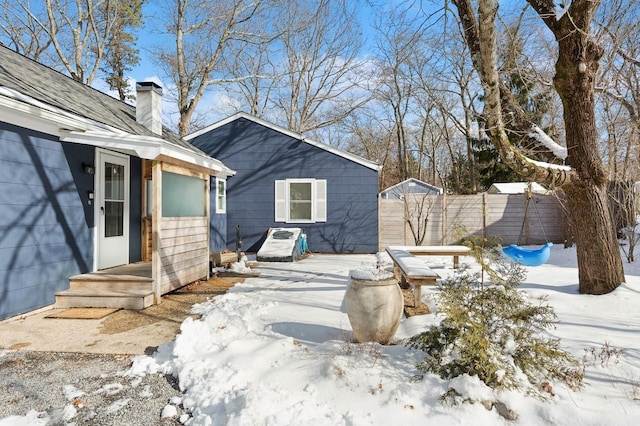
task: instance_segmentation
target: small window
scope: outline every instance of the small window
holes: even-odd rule
[[[199,217],[208,215],[205,205],[205,181],[199,178],[163,171],[162,174],[162,217]]]
[[[226,180],[218,178],[216,178],[216,213],[226,213]]]
[[[280,180],[275,182],[275,222],[300,223],[326,222],[326,180],[306,179],[290,179],[286,180]]]

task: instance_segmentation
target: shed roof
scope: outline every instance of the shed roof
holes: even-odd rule
[[[284,128],[252,115],[244,112],[239,112],[233,115],[197,131],[189,135],[185,136],[185,140],[190,140],[208,132],[214,130],[239,119],[245,119],[261,125],[268,128],[329,152],[374,170],[380,171],[382,166],[374,162],[323,143],[314,141],[309,139],[304,135]]]
[[[382,191],[381,190],[381,194],[386,194],[390,193],[401,192],[406,187],[412,184],[419,186],[423,188],[428,188],[432,192],[440,194],[444,192],[443,188],[438,187],[417,179],[415,178],[410,178],[405,180],[387,188]],[[416,193],[418,192],[410,191]]]
[[[487,192],[494,194],[522,194],[526,192],[529,182],[514,182],[510,183],[494,183],[488,188]],[[535,193],[548,193],[547,189],[541,185],[533,181],[531,184],[532,191]]]

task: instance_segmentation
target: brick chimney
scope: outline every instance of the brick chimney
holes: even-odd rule
[[[136,110],[136,121],[143,125],[157,135],[162,135],[162,88],[154,82],[140,82],[136,84],[136,97],[137,101]]]

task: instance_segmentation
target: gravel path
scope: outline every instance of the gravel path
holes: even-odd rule
[[[130,368],[132,355],[103,354],[73,352],[16,350],[4,349],[0,345],[0,426],[50,425],[101,426],[125,426],[180,425],[188,418],[181,405],[182,395],[174,377],[160,374],[148,374],[143,377],[130,377],[123,375]],[[115,336],[115,341],[125,340],[123,335],[132,334],[144,347],[155,348],[148,341],[148,331],[144,327],[157,322],[174,333],[178,333],[180,324],[189,316],[191,307],[224,293],[236,283],[244,281],[240,276],[214,278],[192,284],[163,297],[164,302],[141,311],[119,310],[100,323],[100,333],[106,333],[100,338],[106,340],[106,336]],[[174,416],[162,418],[164,408]]]
[[[129,355],[114,355],[19,351],[0,351],[0,425],[25,425],[25,418],[12,422],[10,416],[26,416],[31,409],[40,412],[39,419],[28,424],[57,425],[74,424],[78,426],[88,425],[119,426],[180,425],[179,417],[184,414],[181,407],[181,395],[174,377],[157,374],[149,374],[143,377],[125,377],[124,373],[132,363]],[[168,411],[175,411],[175,417],[161,418],[162,411],[168,405]],[[29,417],[36,417],[35,413],[30,413]]]

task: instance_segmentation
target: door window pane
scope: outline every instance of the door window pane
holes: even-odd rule
[[[109,237],[122,236],[124,232],[124,208],[125,186],[125,167],[121,165],[105,162],[104,174],[105,192],[104,209],[105,221],[104,236]]]
[[[124,231],[123,225],[124,225],[124,201],[105,201],[105,237],[109,237],[122,236]]]
[[[110,200],[124,200],[124,166],[105,162],[105,199]]]

